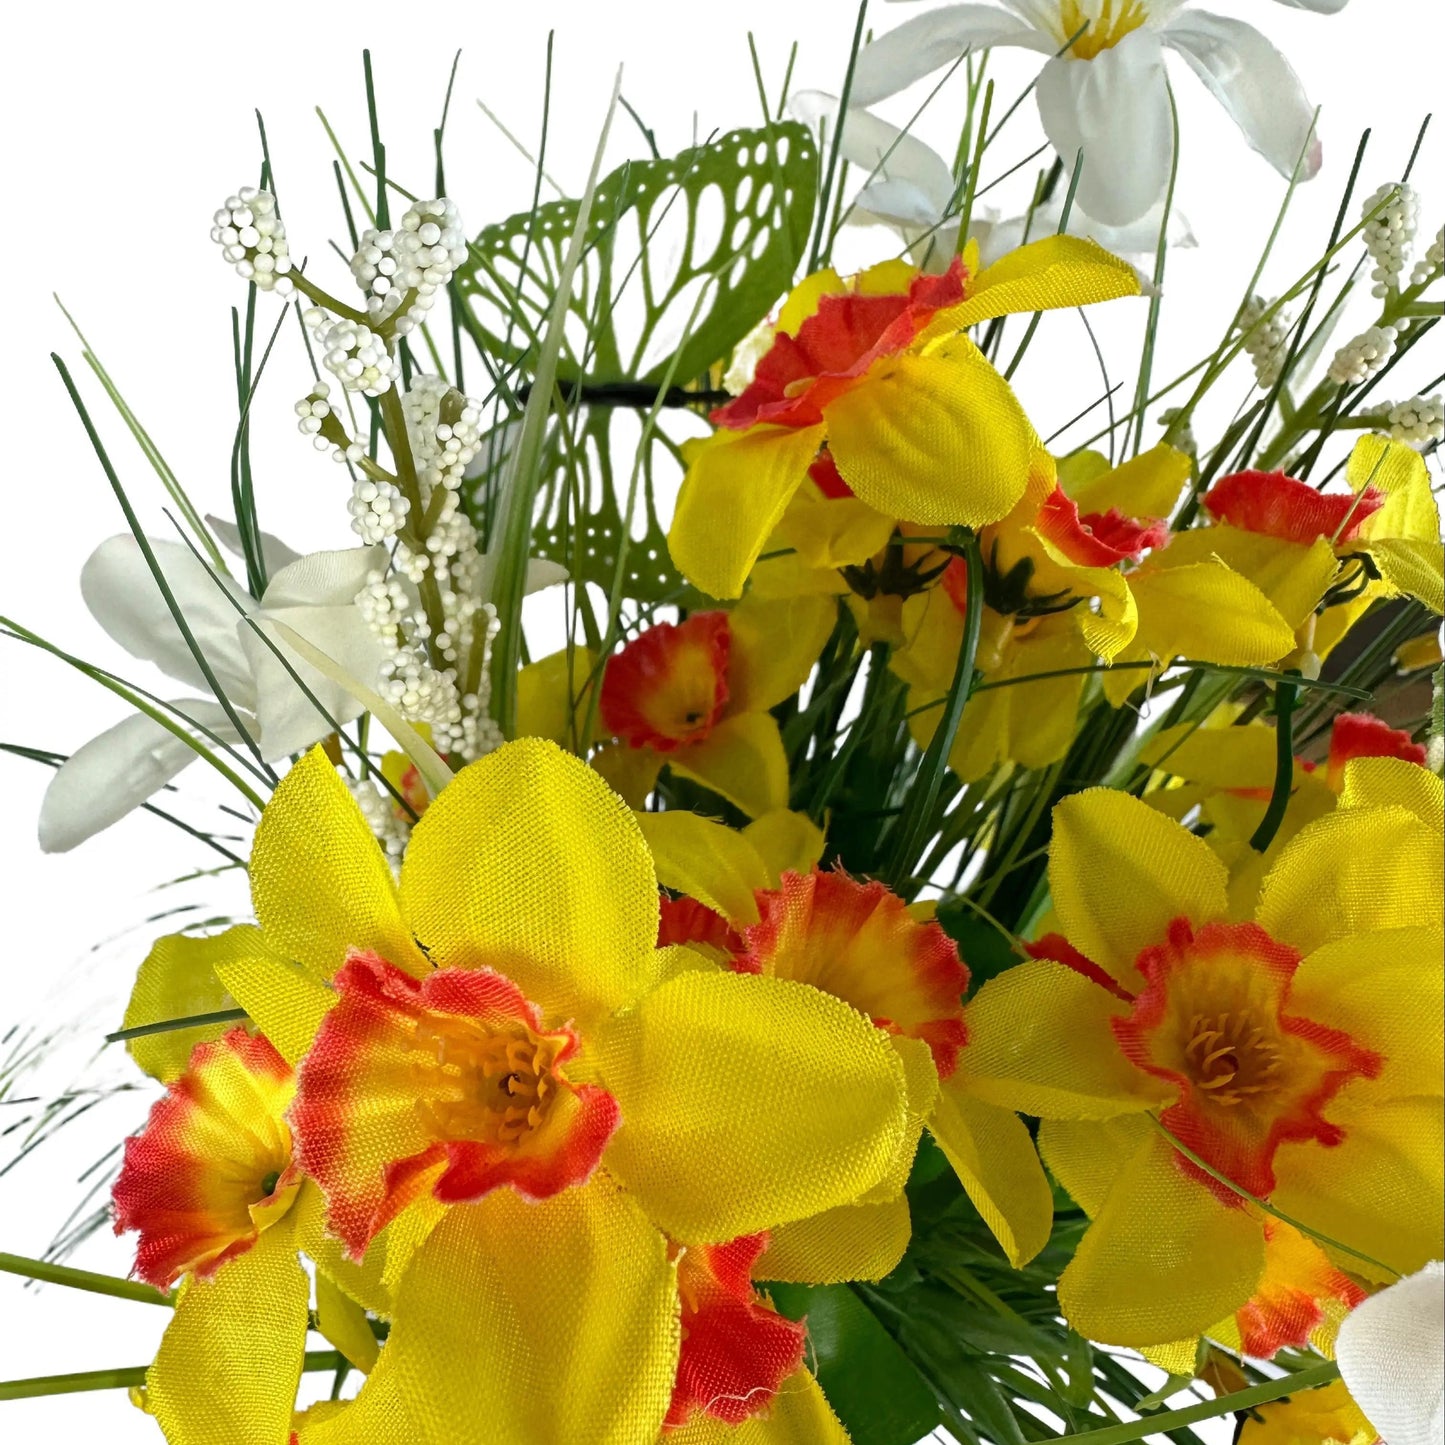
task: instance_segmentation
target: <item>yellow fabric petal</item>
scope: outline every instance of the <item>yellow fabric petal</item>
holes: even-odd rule
[[[330,979],[353,950],[374,952],[404,970],[423,977],[430,969],[402,919],[391,869],[354,799],[319,745],[300,760],[280,782],[255,831],[250,868],[253,905],[270,948],[304,965],[322,979]]]
[[[1139,518],[1166,518],[1172,513],[1184,486],[1192,476],[1193,462],[1188,454],[1162,442],[1111,470],[1105,462],[1100,472],[1069,486],[1061,463],[1060,482],[1083,514],[1106,512],[1115,507],[1128,516]]]
[[[1379,571],[1390,595],[1406,595],[1417,599],[1438,615],[1445,612],[1445,549],[1439,541],[1410,538],[1386,538],[1369,542],[1369,552]]]
[[[757,850],[769,874],[769,886],[775,886],[784,871],[807,873],[821,860],[825,845],[825,833],[805,813],[779,809],[760,816],[743,829],[743,835]]]
[[[813,487],[805,487],[797,493],[773,535],[772,544],[778,547],[792,547],[807,566],[828,569],[860,564],[876,554],[890,541],[896,524],[894,518],[877,511],[855,497],[826,498]]]
[[[1330,1105],[1327,1116],[1343,1128],[1345,1137],[1332,1148],[1290,1142],[1279,1149],[1275,1161],[1277,1184],[1270,1202],[1310,1230],[1361,1251],[1404,1275],[1445,1254],[1445,1195],[1442,1191],[1442,1159],[1445,1155],[1445,1138],[1439,1094],[1385,1101],[1347,1087]],[[1332,1249],[1321,1240],[1321,1245],[1339,1267],[1384,1284],[1389,1277],[1356,1256]]]
[[[935,1109],[939,1093],[939,1080],[931,1049],[923,1040],[900,1034],[891,1034],[890,1041],[902,1065],[906,1102],[905,1126],[892,1163],[878,1182],[861,1197],[860,1203],[879,1203],[899,1198],[906,1187],[926,1124]]]
[[[733,1426],[712,1416],[698,1415],[686,1426],[663,1437],[667,1445],[849,1445],[849,1437],[833,1412],[816,1380],[804,1367],[783,1382],[767,1413]]]
[[[211,1279],[191,1279],[182,1289],[146,1382],[148,1404],[171,1445],[278,1445],[287,1438],[305,1351],[310,1283],[298,1260],[291,1221],[285,1219],[262,1233],[252,1249],[224,1264]]]
[[[1167,1095],[1161,1083],[1129,1063],[1116,1044],[1109,1020],[1128,1014],[1129,1006],[1097,983],[1052,960],[1038,959],[1016,965],[986,983],[964,1011],[970,1039],[961,1057],[958,1087],[991,1104],[1044,1118],[1103,1119],[1152,1107]]]
[[[975,325],[980,321],[1007,314],[1080,306],[1141,293],[1133,267],[1089,240],[1066,235],[1049,236],[1016,248],[972,278],[965,302],[938,313],[923,334],[924,339]]]
[[[842,1001],[802,983],[761,976],[690,971],[661,986],[607,1028],[596,1045],[601,1076],[618,1100],[624,1121],[604,1156],[604,1163],[637,1192],[650,1216],[671,1235],[690,1243],[717,1242],[791,1222],[857,1199],[889,1172],[907,1123],[903,1068],[887,1036]]]
[[[1208,1188],[1182,1172],[1177,1153],[1163,1136],[1153,1134],[1140,1147],[1121,1173],[1059,1282],[1058,1297],[1065,1316],[1080,1333],[1099,1343],[1136,1346],[1169,1344],[1199,1334],[1243,1304],[1253,1292],[1264,1270],[1263,1228],[1247,1209],[1222,1203]]]
[[[337,996],[311,973],[265,946],[264,934],[253,928],[237,927],[214,940],[213,967],[222,984],[287,1062],[295,1065],[308,1050],[324,1016],[334,1004]]]
[[[1222,789],[1272,787],[1276,771],[1276,742],[1273,729],[1262,726],[1204,727],[1189,722],[1165,729],[1148,740],[1140,750],[1140,761],[1176,777]]]
[[[719,721],[705,740],[681,747],[666,756],[672,770],[705,786],[753,817],[787,806],[789,782],[787,760],[777,722],[768,713],[742,713]]]
[[[1179,656],[1237,666],[1259,666],[1273,662],[1294,650],[1296,622],[1252,581],[1218,561],[1206,560],[1189,565],[1147,566],[1129,577],[1138,612],[1137,646],[1126,656],[1149,656],[1166,661]],[[1329,577],[1334,575],[1331,555]]]
[[[1031,1261],[1049,1240],[1053,1215],[1052,1194],[1027,1129],[1013,1112],[985,1103],[969,1094],[967,1079],[956,1076],[943,1081],[929,1127],[974,1204],[1016,1269]]]
[[[589,767],[545,740],[519,738],[464,769],[431,805],[415,829],[403,864],[401,890],[407,918],[433,966],[492,966],[507,976],[552,1019],[576,1019],[582,1027],[631,1002],[649,984],[658,923],[657,876],[634,815]]]
[[[1138,978],[1133,965],[1142,948],[1163,940],[1170,921],[1183,916],[1197,925],[1226,915],[1228,873],[1206,843],[1129,794],[1095,787],[1065,799],[1054,809],[1049,878],[1062,932],[1073,945],[1131,989]]]
[[[805,684],[836,621],[837,605],[829,598],[815,595],[783,599],[761,599],[750,594],[727,614],[730,643],[727,667],[728,713],[766,712],[798,691]]]
[[[663,755],[648,747],[633,748],[621,742],[603,746],[592,757],[591,766],[634,811],[645,808],[648,797],[655,789],[663,764]]]
[[[776,326],[778,332],[795,337],[805,320],[816,312],[824,296],[845,294],[849,288],[836,271],[828,266],[806,277],[792,290],[779,309]]]
[[[587,648],[575,645],[520,668],[517,678],[517,735],[547,738],[571,750],[576,750],[584,732],[585,722],[590,706],[595,659]]]
[[[755,1270],[759,1277],[780,1282],[815,1284],[880,1280],[897,1267],[910,1241],[911,1221],[906,1195],[900,1194],[894,1200],[840,1206],[796,1223],[784,1225],[770,1232],[768,1248]]]
[[[1385,1096],[1441,1094],[1445,1089],[1445,1061],[1442,1057],[1442,1022],[1445,1018],[1444,973],[1440,966],[1445,940],[1438,920],[1409,927],[1352,935],[1323,945],[1304,959],[1294,977],[1289,1004],[1290,1013],[1348,1032],[1353,1042],[1379,1054],[1384,1061],[1378,1080],[1353,1080],[1350,1091],[1370,1091]]]
[[[260,939],[257,929],[233,929],[207,939],[177,933],[158,939],[140,965],[122,1022],[125,1029],[223,1010],[234,1003],[215,971],[214,960],[230,949],[230,935],[243,931]],[[219,1037],[235,1023],[221,1022],[128,1039],[125,1046],[140,1069],[165,1084],[184,1072],[195,1044]]]
[[[1039,1124],[1038,1147],[1046,1167],[1071,1198],[1091,1218],[1100,1214],[1118,1177],[1154,1129],[1151,1120],[1143,1114],[1129,1114],[1102,1121],[1046,1119]]]
[[[978,527],[1003,517],[1025,491],[1033,448],[1033,430],[1008,384],[973,344],[960,336],[926,355],[905,353],[880,360],[860,383],[831,402],[824,410],[829,445],[841,475],[856,495],[882,513],[908,521],[939,526],[960,524]]]
[[[476,1203],[454,1207],[417,1255],[401,1284],[392,1330],[380,1362],[357,1399],[359,1404],[376,1384],[407,1401],[424,1445],[494,1445],[500,1441],[542,1445],[641,1445],[656,1438],[671,1395],[679,1344],[676,1285],[665,1242],[627,1195],[600,1173],[587,1184],[535,1203],[503,1188]],[[335,1438],[359,1443],[370,1438],[354,1429]]]
[[[743,432],[719,431],[696,454],[681,486],[668,541],[674,565],[701,591],[715,598],[740,597],[750,569],[781,519],[789,501],[802,482],[823,438],[822,426],[793,429],[762,425]]]
[[[1409,926],[1440,916],[1442,908],[1442,853],[1439,835],[1402,807],[1339,810],[1308,825],[1287,845],[1262,885],[1257,912],[1258,921],[1273,937],[1307,953],[1326,943],[1363,932]]]
[[[379,1346],[363,1309],[325,1274],[318,1271],[316,1278],[316,1314],[318,1330],[352,1365],[363,1373],[368,1373],[375,1364],[379,1353]]]
[[[1394,494],[1422,485],[1429,486],[1428,472],[1423,456],[1409,445],[1373,433],[1359,437],[1346,463],[1346,478],[1356,493],[1369,486],[1387,494]]]
[[[754,892],[771,886],[768,869],[755,847],[743,834],[724,825],[685,811],[669,811],[661,813],[640,812],[636,818],[652,853],[659,884],[692,897],[738,924],[755,924],[759,917]]]
[[[1343,810],[1364,807],[1397,806],[1407,809],[1429,828],[1438,832],[1445,828],[1445,784],[1437,773],[1404,760],[1393,758],[1357,758],[1346,764],[1339,805]]]

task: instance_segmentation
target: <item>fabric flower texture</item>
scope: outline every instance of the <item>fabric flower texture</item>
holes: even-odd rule
[[[720,430],[696,449],[680,493],[668,541],[673,559],[684,575],[711,597],[734,598],[821,450],[843,488],[886,516],[929,526],[981,526],[1006,514],[1025,490],[1033,431],[1009,386],[964,333],[968,326],[1006,313],[1070,307],[1139,293],[1134,270],[1094,245],[1071,237],[1051,237],[1016,251],[981,271],[973,248],[940,276],[922,275],[901,263],[883,263],[845,283],[832,269],[815,274],[797,287],[779,312],[774,338],[746,390],[711,415]]]
[[[370,682],[388,654],[354,602],[371,573],[385,567],[385,549],[379,546],[316,553],[301,557],[269,537],[265,549],[272,577],[259,604],[228,578],[212,571],[183,544],[152,539],[149,544],[202,657],[246,730],[269,762],[296,753],[361,713],[362,705],[265,630],[269,622],[288,626],[354,676]],[[45,795],[39,823],[40,845],[47,852],[67,851],[137,808],[197,758],[193,747],[149,717],[137,713],[88,741],[58,770]],[[177,720],[187,730],[235,744],[244,741],[176,622],[135,537],[122,534],[99,545],[81,572],[81,592],[92,614],[110,636],[135,657],[154,664],[169,677],[208,694],[174,700]],[[288,663],[317,701],[311,701],[288,669]]]
[[[1195,1338],[1204,1333],[1259,1356],[1327,1334],[1361,1294],[1348,1275],[1380,1284],[1441,1254],[1441,781],[1414,764],[1384,757],[1349,763],[1338,809],[1300,830],[1264,881],[1251,921],[1229,921],[1226,869],[1205,842],[1127,794],[1093,788],[1057,806],[1048,874],[1059,928],[1030,947],[1035,958],[988,983],[970,1006],[969,1065],[981,1096],[1043,1118],[1039,1143],[1046,1164],[1093,1221],[1059,1284],[1060,1305],[1075,1328],[1098,1341],[1152,1348],[1150,1357],[1192,1362]],[[1262,1200],[1300,1227],[1262,1212]]]
[[[656,949],[659,895],[651,858],[633,816],[593,770],[547,741],[524,738],[463,769],[431,803],[411,835],[398,884],[347,788],[318,749],[283,778],[258,827],[250,871],[259,929],[232,929],[216,971],[245,1010],[299,1065],[291,1119],[299,1165],[325,1197],[327,1228],[342,1244],[337,1278],[365,1300],[383,1269],[390,1336],[355,1404],[305,1429],[305,1442],[654,1442],[673,1403],[679,1368],[679,1254],[781,1229],[856,1201],[890,1177],[909,1133],[907,1078],[888,1036],[846,1003],[804,982],[723,972],[689,949]],[[768,1368],[748,1396],[758,1414],[788,1385]],[[565,1390],[549,1374],[555,1361],[568,1362]]]
[[[1048,57],[1035,84],[1039,113],[1047,137],[1067,168],[1084,152],[1076,199],[1086,213],[1107,225],[1123,225],[1139,218],[1163,195],[1169,179],[1175,143],[1163,50],[1175,49],[1220,102],[1250,142],[1281,174],[1311,178],[1319,169],[1323,151],[1312,133],[1313,110],[1291,65],[1259,30],[1241,21],[1189,7],[1189,0],[1001,0],[1002,6],[974,3],[947,5],[909,20],[860,51],[851,89],[851,103],[865,108],[972,52],[999,46],[1022,47]],[[1343,8],[1344,0],[1279,0],[1292,7],[1332,14]]]

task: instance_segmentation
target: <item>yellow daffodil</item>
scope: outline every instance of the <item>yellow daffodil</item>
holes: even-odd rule
[[[1226,868],[1205,842],[1127,794],[1092,788],[1055,808],[1049,877],[1060,932],[1031,945],[1036,957],[989,982],[970,1005],[968,1067],[981,1098],[1043,1118],[1039,1144],[1049,1168],[1093,1220],[1059,1286],[1060,1305],[1076,1329],[1106,1343],[1155,1346],[1192,1339],[1248,1305],[1267,1282],[1268,1236],[1278,1223],[1249,1200],[1266,1201],[1309,1235],[1305,1258],[1375,1281],[1417,1267],[1441,1251],[1441,783],[1424,769],[1397,759],[1363,759],[1347,765],[1340,806],[1297,833],[1265,880],[1251,921],[1230,920]],[[1278,1343],[1301,1343],[1323,1314],[1301,1310]]]
[[[980,272],[974,246],[942,276],[923,275],[896,262],[877,267],[846,284],[829,270],[806,279],[782,307],[774,340],[744,392],[712,415],[720,430],[694,456],[679,497],[669,542],[675,564],[705,593],[720,598],[739,596],[750,570],[822,449],[850,493],[886,516],[935,527],[984,525],[1005,515],[1023,493],[1029,472],[1031,427],[1011,389],[964,332],[977,322],[1012,312],[1080,305],[1139,292],[1134,270],[1093,244],[1063,235],[1032,243]]]
[[[1238,1439],[1241,1445],[1376,1445],[1380,1437],[1353,1399],[1343,1381],[1335,1381],[1322,1387],[1298,1392],[1288,1397],[1258,1406],[1244,1417]]]

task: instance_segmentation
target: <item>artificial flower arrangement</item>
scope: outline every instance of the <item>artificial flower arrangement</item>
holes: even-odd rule
[[[302,433],[335,462],[359,545],[300,557],[262,529],[242,425],[233,464],[234,521],[202,517],[149,446],[175,510],[172,532],[146,532],[63,361],[59,367],[129,524],[85,565],[82,594],[113,639],[190,689],[165,702],[6,620],[11,638],[60,653],[134,710],[58,766],[39,819],[42,847],[65,851],[145,805],[196,759],[220,773],[256,826],[245,856],[183,824],[249,877],[252,918],[154,941],[116,1037],[160,1090],[113,1173],[113,1225],[136,1243],[132,1282],[6,1255],[6,1269],[173,1308],[149,1368],[0,1385],[0,1398],[124,1383],[172,1444],[908,1445],[941,1425],[963,1442],[1074,1438],[1110,1445],[1237,1415],[1245,1442],[1414,1440],[1416,1413],[1379,1385],[1390,1323],[1437,1289],[1441,1238],[1441,812],[1438,619],[1444,608],[1439,516],[1428,462],[1442,438],[1439,398],[1382,406],[1376,389],[1439,319],[1440,236],[1412,262],[1417,200],[1405,174],[1359,199],[1352,174],[1330,246],[1273,301],[1247,294],[1199,367],[1160,387],[1148,367],[1166,285],[1173,145],[1160,45],[1179,49],[1294,186],[1320,166],[1309,109],[1290,68],[1250,26],[1171,5],[1023,2],[931,10],[854,51],[842,97],[802,92],[751,128],[590,179],[583,193],[468,232],[452,199],[417,198],[386,173],[384,147],[346,198],[352,275],[295,263],[267,166],[216,213],[212,238],[248,293],[238,364],[243,416],[267,404],[258,340],[296,306],[317,379],[295,408]],[[1052,310],[1112,306],[1149,313],[1134,403],[1088,443],[1051,449],[1009,378]],[[974,203],[995,151],[985,53],[1002,44],[1040,52],[1039,109],[1058,155],[1021,223],[991,222]],[[967,72],[969,108],[955,164],[863,108],[945,65]],[[893,251],[851,276],[829,264],[841,218],[853,212],[895,227]],[[1197,408],[1244,357],[1255,369],[1233,426],[1196,437]],[[1136,97],[1137,155],[1084,98],[1101,84]],[[1371,292],[1372,326],[1321,360],[1351,288]],[[561,617],[545,654],[521,623],[529,593]],[[671,208],[687,222],[681,255],[649,246]],[[700,216],[721,201],[725,220],[708,250]],[[844,213],[847,166],[866,178]]]

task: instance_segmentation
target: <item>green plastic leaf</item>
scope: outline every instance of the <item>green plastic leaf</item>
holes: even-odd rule
[[[558,373],[563,381],[658,383],[666,373],[701,287],[713,287],[712,304],[694,326],[673,373],[681,383],[721,360],[791,286],[811,227],[816,188],[817,151],[805,126],[783,121],[764,129],[739,130],[665,160],[630,161],[602,180],[595,193]],[[576,223],[577,202],[561,199],[487,227],[476,238],[454,284],[472,312],[478,333],[495,357],[528,369],[562,270],[564,249]]]
[[[941,1423],[934,1393],[872,1311],[848,1286],[772,1285],[768,1290],[778,1310],[792,1319],[806,1317],[815,1373],[832,1407],[849,1432],[854,1445],[913,1445]]]

